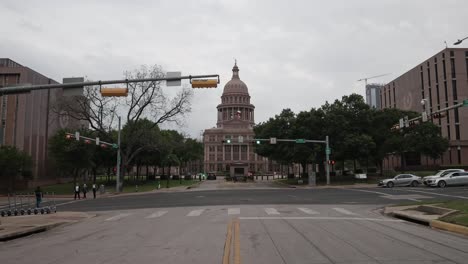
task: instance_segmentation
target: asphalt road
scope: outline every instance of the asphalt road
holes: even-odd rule
[[[237,263],[355,263],[468,263],[468,241],[466,237],[381,215],[381,208],[386,205],[404,202],[455,199],[468,200],[468,187],[442,189],[422,188],[362,188],[284,189],[212,190],[145,194],[113,197],[67,203],[59,206],[59,210],[78,210],[96,214],[93,218],[79,223],[60,227],[47,232],[0,244],[0,263],[172,263]]]
[[[401,188],[383,188],[340,188],[294,189],[290,188],[252,189],[247,189],[198,191],[196,190],[184,192],[143,194],[128,196],[116,196],[93,200],[84,200],[77,202],[66,203],[59,206],[59,210],[84,211],[126,210],[131,209],[189,206],[228,205],[279,204],[376,204],[385,205],[411,201],[436,200],[463,199],[468,200],[468,187],[454,187],[442,189],[438,188]]]

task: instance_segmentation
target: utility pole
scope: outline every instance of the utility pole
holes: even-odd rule
[[[116,178],[116,191],[117,193],[121,191],[120,184],[120,176],[121,158],[121,153],[120,155],[121,149],[121,118],[122,117],[118,116],[118,142],[117,159]]]

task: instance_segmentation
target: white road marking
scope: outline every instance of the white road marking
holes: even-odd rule
[[[144,218],[150,219],[148,218],[155,218],[160,217],[167,213],[169,211],[158,211],[154,213]]]
[[[434,192],[420,191],[412,190],[408,190],[406,191],[414,192],[423,193],[432,195],[436,195],[448,197],[458,198],[463,199],[467,199],[468,201],[468,197],[462,196],[450,195],[446,194],[442,194]]]
[[[303,212],[307,214],[319,214],[319,212],[313,210],[308,208],[296,208]]]
[[[128,216],[132,214],[128,213],[121,213],[123,214],[119,214],[109,218],[105,219],[105,221],[116,221]]]
[[[281,216],[271,217],[266,216],[264,217],[239,217],[240,220],[349,220],[366,221],[387,222],[406,222],[403,220],[396,219],[374,218],[370,218],[348,217],[279,217]]]
[[[235,215],[240,214],[240,208],[228,208],[228,215]]]
[[[266,208],[264,209],[267,214],[270,215],[279,215],[280,213],[274,208]]]
[[[429,199],[434,197],[419,195],[406,195],[404,194],[394,195],[387,193],[379,192],[375,191],[371,191],[358,189],[351,189],[349,190],[356,191],[365,192],[378,194],[382,196],[379,197],[383,198],[395,200],[409,200],[418,202],[422,201],[418,199]],[[408,191],[413,191],[410,189],[405,189]],[[435,194],[433,193],[428,193],[431,194]]]
[[[196,209],[198,210],[193,210],[186,215],[188,216],[200,216],[203,212],[205,209]]]
[[[331,208],[334,210],[343,214],[350,215],[355,215],[354,213],[343,208]]]

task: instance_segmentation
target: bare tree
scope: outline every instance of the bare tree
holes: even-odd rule
[[[158,148],[153,142],[144,142],[146,137],[141,134],[145,134],[142,129],[149,130],[165,122],[174,122],[179,124],[185,114],[191,111],[191,100],[193,93],[190,88],[184,87],[177,94],[171,97],[164,93],[160,81],[128,83],[128,95],[125,99],[121,99],[113,97],[102,97],[99,91],[99,86],[89,87],[85,87],[83,96],[74,96],[63,100],[57,104],[55,111],[61,114],[65,114],[74,119],[88,122],[90,127],[99,132],[101,136],[108,135],[109,137],[117,115],[119,112],[126,120],[126,133],[123,135],[121,152],[122,156],[122,165],[126,166],[140,153],[146,150],[153,150]],[[153,66],[143,66],[133,71],[128,71],[124,73],[126,79],[163,78],[165,74],[160,66],[155,65]],[[143,128],[138,125],[139,121],[144,118],[153,122],[151,126]]]

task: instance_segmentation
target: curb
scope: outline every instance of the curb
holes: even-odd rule
[[[0,235],[0,242],[3,242],[23,237],[42,232],[46,231],[59,226],[68,223],[66,222],[59,222],[57,223],[49,224],[33,227],[28,228],[14,232],[9,233],[2,235]]]
[[[461,234],[468,236],[468,227],[463,226],[445,222],[437,220],[433,220],[430,222],[430,226],[433,228],[444,230],[456,233]]]

